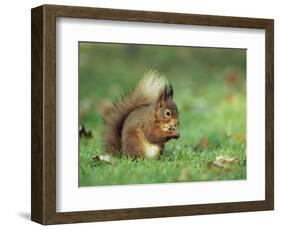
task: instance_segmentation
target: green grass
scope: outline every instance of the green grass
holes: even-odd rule
[[[199,48],[181,48],[158,46],[132,46],[80,43],[80,121],[85,127],[93,132],[94,137],[90,139],[80,139],[80,186],[157,183],[188,181],[229,180],[246,178],[246,79],[245,75],[246,67],[246,50]],[[102,132],[103,126],[99,112],[105,104],[117,98],[136,84],[142,76],[144,72],[153,67],[166,74],[174,87],[174,99],[180,110],[180,127],[181,139],[167,142],[163,156],[158,160],[131,160],[124,156],[114,157],[112,165],[105,162],[97,162],[91,158],[105,153],[102,147]],[[238,159],[226,169],[218,169],[214,167],[207,167],[220,155],[230,156]]]

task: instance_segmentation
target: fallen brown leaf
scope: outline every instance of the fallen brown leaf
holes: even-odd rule
[[[233,138],[236,142],[240,143],[242,143],[246,142],[246,136],[245,132],[237,132],[239,133],[235,133],[233,136]]]
[[[230,103],[232,103],[236,101],[237,101],[237,96],[233,94],[228,94],[230,95],[225,96],[225,100]]]
[[[188,168],[186,167],[187,168],[183,168],[181,172],[178,180],[183,182],[188,180],[189,172]]]
[[[207,149],[209,145],[209,141],[207,137],[203,136],[203,138],[202,136],[198,143],[194,146],[194,150],[197,151],[202,151]]]
[[[111,155],[107,154],[103,155],[97,155],[92,157],[93,162],[94,161],[101,162],[105,162],[110,164],[114,163],[113,162]]]
[[[220,165],[215,162],[208,162],[207,165],[208,168],[216,172],[221,172],[227,170],[224,166]]]
[[[200,139],[199,146],[202,148],[207,148],[209,144],[208,138],[207,137],[203,137]]]
[[[228,85],[234,85],[238,83],[241,78],[241,74],[238,70],[234,69],[231,70],[226,73],[226,78],[225,80]]]
[[[80,139],[82,137],[88,138],[92,138],[93,136],[92,131],[88,130],[85,130],[87,129],[83,126],[85,125],[80,125],[79,130],[79,135]]]
[[[232,157],[223,155],[219,155],[218,157],[217,155],[215,162],[219,164],[227,164],[235,162],[237,160],[236,157]]]
[[[233,163],[237,162],[237,158],[236,157],[232,157],[223,155],[220,155],[216,157],[215,161],[211,162],[208,162],[207,165],[208,168],[213,170],[217,172],[221,172],[226,170],[230,170],[233,164]]]

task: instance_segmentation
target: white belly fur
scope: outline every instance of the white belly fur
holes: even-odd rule
[[[146,143],[145,146],[145,157],[150,159],[151,158],[155,158],[158,154],[160,151],[160,149],[158,145],[150,144],[151,143]]]

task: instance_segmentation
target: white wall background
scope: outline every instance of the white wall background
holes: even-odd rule
[[[1,136],[0,147],[0,177],[1,181],[0,198],[0,229],[42,229],[43,227],[30,221],[30,99],[30,9],[41,4],[60,4],[143,10],[165,11],[176,12],[221,15],[271,18],[275,19],[275,151],[275,211],[228,214],[200,216],[154,219],[121,221],[50,226],[49,229],[60,229],[64,228],[73,229],[132,229],[160,228],[167,229],[181,227],[192,229],[243,229],[247,228],[251,229],[258,228],[276,229],[281,217],[281,200],[279,195],[281,191],[281,183],[280,179],[281,169],[280,158],[281,145],[279,141],[281,136],[281,125],[280,121],[281,113],[280,67],[281,53],[280,43],[281,39],[281,18],[279,1],[274,0],[258,1],[233,0],[229,1],[217,0],[208,1],[190,0],[144,0],[140,1],[116,0],[99,1],[95,0],[78,0],[74,1],[66,0],[42,0],[22,1],[10,0],[1,2],[0,11],[0,41],[0,100],[1,104],[0,121],[0,132]]]

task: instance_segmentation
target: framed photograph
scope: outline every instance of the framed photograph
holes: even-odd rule
[[[49,5],[45,5],[32,9],[32,179],[32,190],[31,219],[42,224],[51,224],[148,218],[253,211],[274,209],[274,50],[274,20],[268,19],[248,18],[125,10]]]

